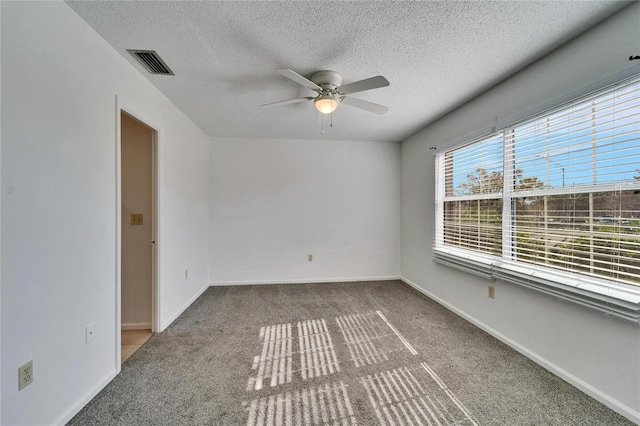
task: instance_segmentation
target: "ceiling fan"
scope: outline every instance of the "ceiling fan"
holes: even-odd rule
[[[378,114],[383,114],[388,111],[388,107],[360,99],[347,96],[353,93],[384,87],[390,85],[389,81],[385,78],[381,76],[377,76],[344,85],[342,85],[342,77],[338,72],[325,70],[316,72],[308,79],[290,69],[281,68],[275,71],[299,84],[317,93],[316,97],[303,97],[261,105],[263,107],[282,105],[314,100],[314,105],[319,112],[323,114],[329,114],[335,111],[341,103]]]

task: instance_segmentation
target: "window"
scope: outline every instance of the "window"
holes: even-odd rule
[[[634,320],[640,321],[640,80],[636,79],[576,101],[555,110],[503,129],[487,137],[436,155],[436,261],[467,268],[487,276],[502,277],[552,292],[565,294],[589,289],[580,300],[593,303],[593,299],[623,299]]]

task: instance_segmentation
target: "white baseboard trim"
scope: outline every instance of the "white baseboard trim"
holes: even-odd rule
[[[121,326],[121,330],[147,330],[152,328],[151,326],[151,322],[146,322],[142,323],[122,323]]]
[[[373,281],[401,280],[401,276],[378,276],[376,277],[360,277],[338,278],[325,278],[303,279],[293,279],[271,280],[249,281],[219,281],[211,282],[210,286],[214,287],[219,286],[232,286],[251,285],[274,284],[300,284],[319,283],[342,282]]]
[[[418,291],[481,329],[504,343],[559,377],[619,414],[640,425],[640,412],[634,410],[618,401],[596,388],[525,347],[473,317],[460,310],[447,302],[427,291],[411,281],[401,276],[400,280]]]
[[[57,419],[51,424],[64,426],[67,423],[83,408],[108,384],[118,375],[119,371],[114,369],[101,380],[92,388],[80,398]]]
[[[201,289],[191,298],[179,309],[168,319],[165,321],[161,321],[159,330],[157,330],[158,333],[163,331],[170,325],[196,300],[210,287],[206,285]]]

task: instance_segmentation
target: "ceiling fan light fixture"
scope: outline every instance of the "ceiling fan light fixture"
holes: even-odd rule
[[[334,112],[337,108],[339,104],[338,100],[330,96],[319,96],[314,102],[315,107],[320,113],[325,114],[329,114]]]
[[[331,114],[343,103],[353,107],[378,114],[383,114],[388,111],[388,107],[357,98],[350,97],[351,94],[383,87],[391,85],[385,77],[377,76],[342,85],[342,77],[338,72],[326,70],[316,72],[308,79],[292,70],[284,68],[279,68],[277,72],[298,84],[317,93],[318,97],[302,97],[261,105],[261,107],[267,107],[277,105],[283,105],[308,101],[313,99],[315,107],[320,114]]]

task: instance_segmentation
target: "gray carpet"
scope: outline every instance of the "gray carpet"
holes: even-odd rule
[[[210,288],[163,333],[155,335],[124,364],[120,374],[68,424],[73,425],[238,425],[354,424],[363,425],[628,425],[633,424],[482,331],[399,281],[255,286]]]

